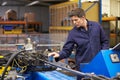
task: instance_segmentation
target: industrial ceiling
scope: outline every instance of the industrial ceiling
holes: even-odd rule
[[[49,6],[55,4],[65,2],[70,0],[0,0],[0,6]]]

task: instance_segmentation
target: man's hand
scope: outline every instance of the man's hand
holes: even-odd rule
[[[54,58],[58,58],[59,56],[60,55],[56,52],[51,52],[53,53],[49,53],[48,56],[48,57],[53,56]]]

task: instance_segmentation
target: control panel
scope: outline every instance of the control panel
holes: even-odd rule
[[[113,53],[115,54],[110,54],[111,61],[114,62],[120,62],[119,54],[117,53]]]

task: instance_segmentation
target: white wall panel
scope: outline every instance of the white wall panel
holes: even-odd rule
[[[119,11],[120,7],[120,1],[118,0],[110,0],[110,14],[114,16],[120,16],[120,9]]]
[[[110,0],[110,12],[112,16],[120,17],[120,0]],[[120,20],[118,23],[118,27],[120,28]],[[113,24],[114,24],[114,23],[113,22]]]
[[[109,17],[110,13],[110,0],[102,0],[102,14],[107,13]]]

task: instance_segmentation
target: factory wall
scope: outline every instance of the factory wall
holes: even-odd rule
[[[106,14],[105,13],[109,15],[110,15],[110,0],[102,0],[102,14]]]
[[[110,0],[110,11],[111,15],[116,16],[120,16],[120,0]]]
[[[3,17],[6,11],[10,9],[12,9],[16,11],[17,13],[17,19],[19,20],[23,20],[24,18],[24,13],[29,12],[35,13],[35,21],[37,21],[42,22],[43,26],[42,24],[42,31],[44,32],[48,32],[49,24],[49,7],[40,6],[42,7],[38,6],[31,7],[19,6],[0,6],[0,16],[2,16]]]
[[[120,15],[120,0],[102,0],[102,14],[107,13],[109,17],[110,16],[115,16],[119,17]]]
[[[110,0],[110,5],[111,3],[110,8],[110,12],[112,16],[120,17],[120,0]],[[118,21],[118,27],[120,30],[120,21]],[[112,22],[110,23],[114,25],[116,23]]]

